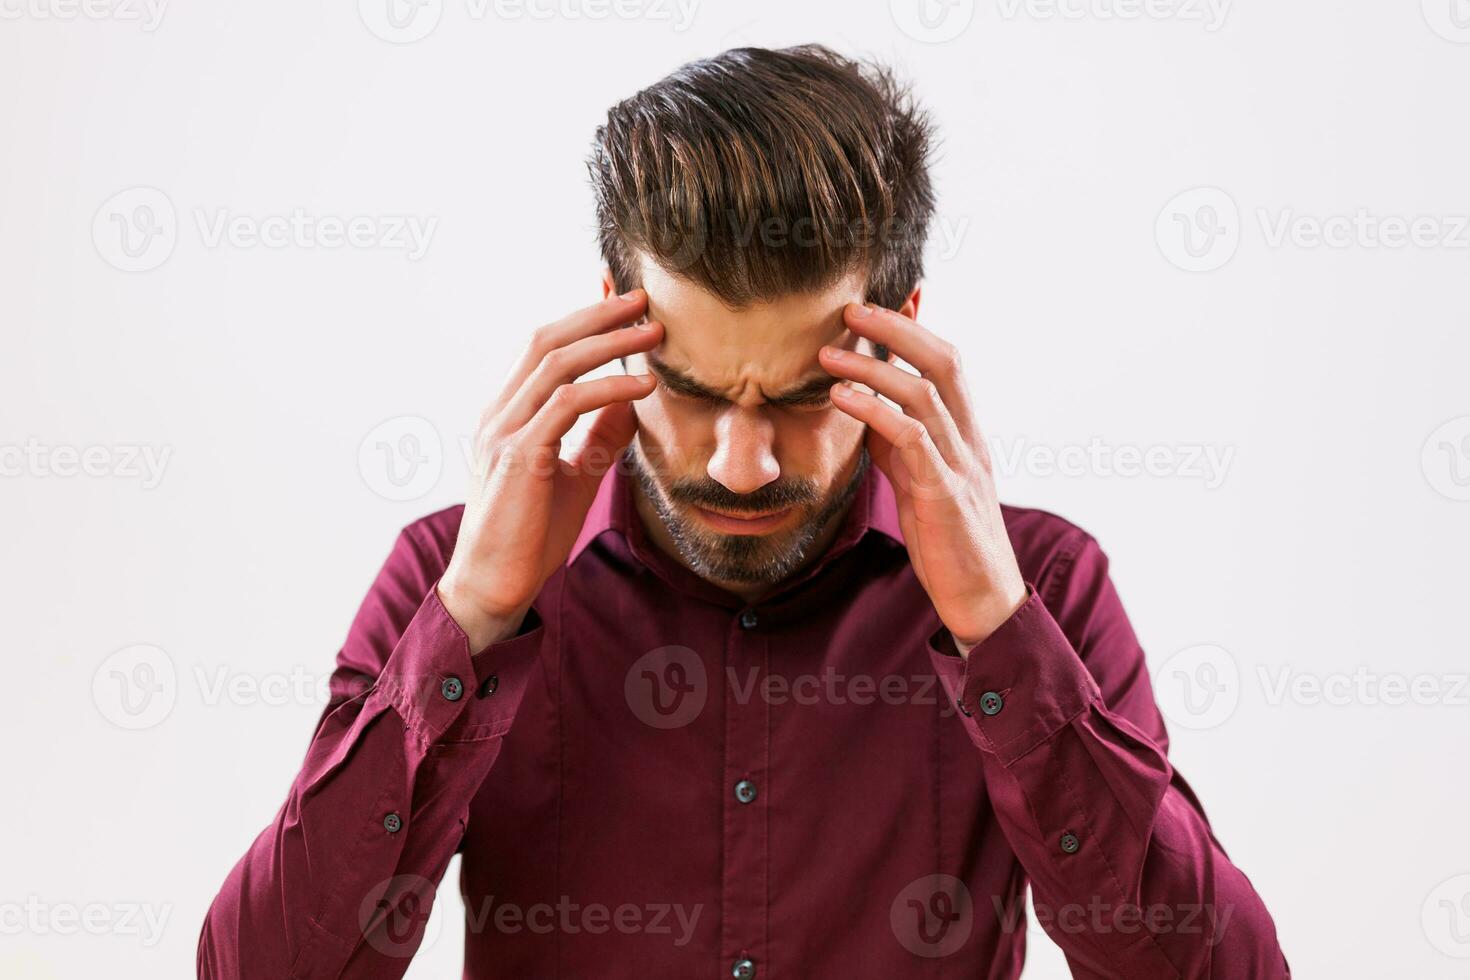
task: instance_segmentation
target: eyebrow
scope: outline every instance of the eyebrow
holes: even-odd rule
[[[691,397],[720,402],[729,401],[725,397],[678,370],[666,364],[650,351],[645,355],[649,368],[664,385],[677,393]],[[832,385],[841,380],[833,376],[825,375],[810,379],[782,393],[766,398],[764,403],[778,407],[811,403],[827,396]]]

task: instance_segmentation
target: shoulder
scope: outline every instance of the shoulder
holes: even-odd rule
[[[1105,568],[1106,558],[1094,537],[1072,521],[1046,510],[1002,504],[1002,514],[1011,543],[1024,578],[1033,583],[1043,595],[1064,582],[1079,563]]]

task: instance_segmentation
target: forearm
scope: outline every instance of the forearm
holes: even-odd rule
[[[199,942],[199,974],[207,977],[318,976],[400,977],[417,947],[436,886],[462,836],[468,805],[495,761],[535,661],[540,629],[535,613],[521,634],[472,657],[465,637],[433,594],[428,597],[366,694],[345,699],[326,714],[282,808],[230,874],[209,911]]]
[[[1066,952],[1078,976],[1175,977],[1288,976],[1269,914],[1249,883],[1219,847],[1198,804],[1161,749],[1133,723],[1109,711],[1096,684],[1040,600],[1034,596],[1003,627],[960,662],[955,650],[936,650],[936,661],[961,706],[960,718],[977,747],[994,808],[1008,840],[1032,883],[1037,920]]]

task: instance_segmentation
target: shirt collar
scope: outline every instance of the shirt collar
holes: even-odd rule
[[[604,475],[579,535],[570,552],[567,565],[575,563],[590,543],[607,531],[617,531],[637,554],[643,545],[651,547],[635,507],[632,479],[627,466],[619,456],[619,462]],[[869,464],[841,527],[828,549],[829,556],[845,550],[863,538],[869,530],[876,531],[899,545],[904,545],[893,487],[885,475],[875,465]]]

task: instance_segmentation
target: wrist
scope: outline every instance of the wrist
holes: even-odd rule
[[[447,574],[436,584],[436,591],[440,602],[467,638],[472,656],[491,644],[514,636],[524,620],[529,604],[518,609],[499,609],[476,599],[474,593]]]
[[[951,629],[951,636],[961,656],[965,658],[1011,618],[1026,603],[1029,593],[1024,581],[1003,590],[999,589],[993,590],[979,601],[976,613],[967,619],[965,627],[961,630]]]

